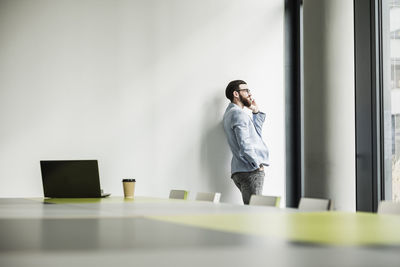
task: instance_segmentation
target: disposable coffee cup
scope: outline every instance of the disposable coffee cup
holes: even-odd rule
[[[125,198],[134,198],[135,184],[136,183],[135,179],[123,179],[122,182],[123,182],[123,186],[124,194]]]

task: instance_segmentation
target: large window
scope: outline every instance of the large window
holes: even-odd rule
[[[385,177],[384,182],[384,199],[400,202],[400,0],[382,0],[382,45],[383,81],[383,106],[384,110],[383,114],[384,124],[384,148],[385,168],[384,173]]]

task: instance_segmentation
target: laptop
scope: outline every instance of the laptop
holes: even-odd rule
[[[104,194],[100,187],[98,164],[97,160],[52,160],[50,161],[40,161],[41,170],[44,193],[44,197],[55,198],[97,198],[109,196],[111,194]]]

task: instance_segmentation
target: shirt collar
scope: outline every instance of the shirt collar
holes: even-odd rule
[[[229,109],[235,108],[241,110],[242,110],[242,108],[234,103],[232,102],[230,102],[228,106]]]

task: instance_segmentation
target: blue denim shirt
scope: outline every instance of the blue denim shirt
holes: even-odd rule
[[[233,174],[237,172],[250,172],[259,168],[261,164],[268,166],[269,164],[269,151],[262,139],[262,128],[265,118],[265,113],[260,112],[253,115],[252,119],[241,107],[233,103],[230,103],[225,112],[223,119],[223,124],[227,139],[233,155],[231,163],[231,173]]]

